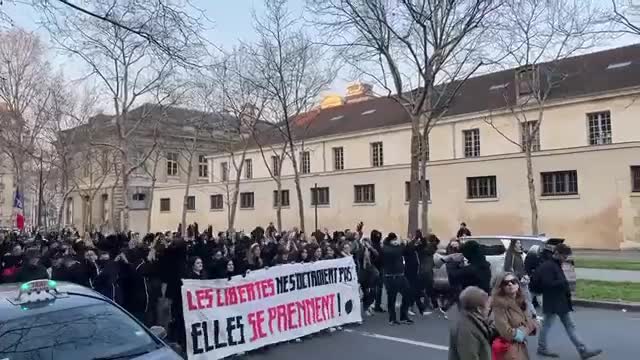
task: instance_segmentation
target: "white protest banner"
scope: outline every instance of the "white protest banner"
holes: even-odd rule
[[[356,269],[353,257],[307,263],[288,264],[251,272],[244,277],[235,275],[232,279],[202,280],[183,280],[182,293],[188,360],[216,359],[262,347],[266,345],[294,339],[331,327],[362,321],[360,300]]]

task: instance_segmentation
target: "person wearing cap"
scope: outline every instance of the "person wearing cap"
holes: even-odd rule
[[[490,308],[490,299],[488,294],[483,290],[474,286],[470,286],[461,292],[459,302],[461,311],[455,326],[451,327],[448,357],[449,360],[492,360],[491,347],[491,339],[495,332],[488,319]]]
[[[582,360],[585,360],[600,355],[603,351],[598,349],[589,350],[585,344],[580,340],[576,331],[576,326],[570,314],[573,310],[569,283],[566,278],[562,269],[562,263],[566,261],[572,252],[570,247],[560,242],[554,248],[551,258],[544,261],[535,272],[536,281],[539,285],[543,298],[543,307],[544,319],[542,328],[539,336],[537,353],[541,356],[555,358],[559,358],[558,354],[549,351],[547,344],[547,340],[550,328],[558,317],[561,321],[571,341],[578,351]]]

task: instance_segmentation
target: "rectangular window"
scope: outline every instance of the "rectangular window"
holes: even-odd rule
[[[464,157],[468,158],[473,157],[480,157],[480,136],[479,129],[471,129],[469,130],[463,130],[464,144]]]
[[[310,155],[309,151],[303,151],[301,154],[300,166],[301,172],[302,174],[306,174],[310,173]]]
[[[206,158],[205,155],[199,155],[198,158],[198,173],[199,177],[204,178],[208,177],[208,163]]]
[[[277,207],[279,202],[281,202],[280,206],[285,207],[291,206],[290,205],[289,194],[289,190],[281,190],[280,192],[280,196],[278,196],[278,191],[274,189],[273,194],[273,207]]]
[[[370,144],[371,148],[372,164],[373,167],[379,167],[384,166],[383,151],[383,143],[381,142],[375,142]]]
[[[186,210],[193,211],[197,208],[196,207],[195,196],[188,196],[187,199],[186,206]]]
[[[245,159],[245,178],[247,179],[251,179],[253,178],[252,159]]]
[[[228,181],[228,163],[226,162],[222,162],[220,165],[220,173],[221,181],[225,182]]]
[[[631,176],[632,188],[632,192],[640,192],[640,166],[631,166]]]
[[[532,94],[536,86],[536,73],[534,67],[527,67],[517,70],[516,76],[518,91],[518,96],[520,97]]]
[[[542,172],[541,175],[542,189],[541,196],[572,195],[578,194],[578,189],[577,170],[572,170],[570,171]]]
[[[354,185],[354,203],[375,203],[375,184],[368,184],[366,185]]]
[[[344,156],[343,147],[334,147],[333,149],[334,163],[334,170],[344,170]]]
[[[408,202],[410,201],[410,182],[408,181],[406,182],[405,183],[405,201]],[[430,201],[430,181],[426,179],[427,193],[427,201]],[[421,186],[419,183],[419,201],[423,201],[423,196]]]
[[[161,198],[160,201],[160,211],[163,212],[169,212],[170,210],[170,198]]]
[[[608,144],[612,143],[612,135],[611,118],[610,111],[606,111],[602,112],[591,113],[587,114],[588,119],[589,133],[589,145],[595,145]]]
[[[223,195],[219,194],[215,195],[211,195],[210,198],[210,209],[213,210],[219,210],[223,209],[224,205],[223,199]]]
[[[538,125],[538,121],[534,120],[532,121],[528,121],[521,123],[521,143],[523,147],[523,152],[528,141],[532,142],[531,143],[531,151],[540,151],[540,136],[539,127],[537,130],[536,128]]]
[[[481,177],[467,177],[467,199],[497,198],[496,176],[483,176]]]
[[[273,155],[272,157],[271,155],[272,165],[272,172],[273,176],[280,176],[280,158],[277,156]]]
[[[316,188],[312,188],[311,191],[311,204],[312,206],[319,205],[329,205],[330,203],[330,194],[329,187],[320,187]]]
[[[254,207],[254,193],[252,192],[244,192],[240,193],[240,208],[243,209],[253,209]]]
[[[170,152],[166,154],[167,164],[167,175],[170,176],[177,176],[178,174],[178,154],[173,152]]]

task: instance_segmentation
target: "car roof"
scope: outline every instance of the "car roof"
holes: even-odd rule
[[[75,284],[67,282],[58,282],[56,286],[59,292],[67,294],[63,297],[58,297],[53,300],[27,304],[22,306],[13,304],[10,300],[16,298],[19,293],[20,283],[0,284],[0,321],[5,321],[26,316],[41,314],[48,312],[107,302],[110,303],[107,298],[99,293],[85,287]]]

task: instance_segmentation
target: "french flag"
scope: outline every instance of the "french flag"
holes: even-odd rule
[[[14,206],[13,206],[16,211],[16,224],[17,228],[21,231],[24,230],[24,216],[23,212],[24,208],[24,200],[23,195],[19,190],[19,188],[16,188],[16,191],[14,201]]]

